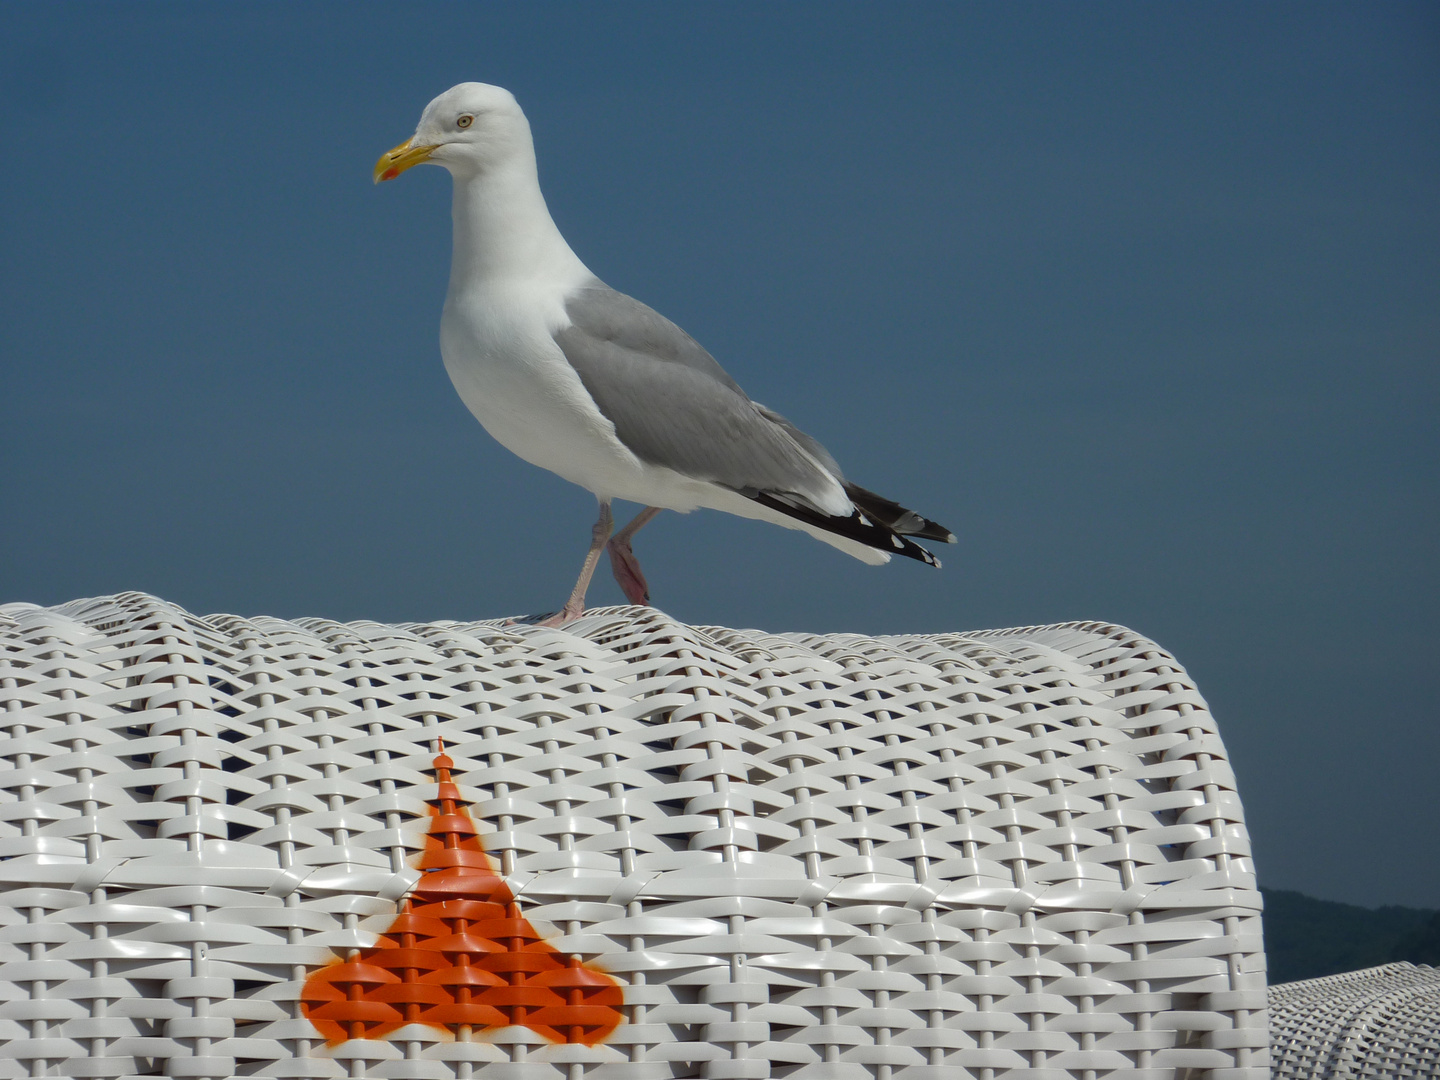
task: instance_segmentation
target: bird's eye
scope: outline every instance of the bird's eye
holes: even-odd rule
[[[465,129],[470,127],[474,120],[474,116],[467,114],[459,117],[456,122],[457,127],[461,129]]]

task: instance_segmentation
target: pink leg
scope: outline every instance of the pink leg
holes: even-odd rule
[[[609,541],[607,548],[614,577],[627,598],[632,604],[644,606],[649,604],[649,589],[637,559],[632,550],[630,541],[636,532],[661,512],[661,507],[645,507],[637,516]]]
[[[575,587],[561,611],[537,624],[549,627],[559,627],[576,619],[583,613],[585,597],[602,549],[604,549],[613,529],[613,518],[609,500],[601,500],[599,517],[592,529],[592,540]]]

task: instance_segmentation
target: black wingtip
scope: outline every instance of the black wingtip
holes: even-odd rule
[[[914,532],[905,531],[904,535],[916,536],[923,539],[944,543],[957,543],[957,538],[955,534],[941,525],[924,518],[925,527]]]
[[[864,514],[878,525],[901,536],[913,536],[923,539],[946,543],[954,543],[958,540],[952,531],[925,517],[875,493],[847,481],[843,488],[854,505]]]
[[[860,509],[855,510],[849,517],[829,516],[807,507],[792,504],[782,500],[767,492],[740,492],[748,498],[766,507],[829,532],[894,555],[902,555],[938,569],[942,564],[931,552]]]

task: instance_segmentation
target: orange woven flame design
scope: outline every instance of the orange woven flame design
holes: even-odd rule
[[[431,805],[432,820],[418,868],[425,872],[376,946],[316,971],[307,980],[300,1000],[304,1014],[331,1045],[355,1038],[380,1038],[407,1023],[429,1024],[451,1031],[521,1024],[551,1041],[594,1045],[609,1036],[623,1019],[620,982],[574,957],[564,958],[523,917],[510,889],[496,872],[479,839],[475,825],[449,774],[455,763],[441,749],[434,761],[440,791]]]

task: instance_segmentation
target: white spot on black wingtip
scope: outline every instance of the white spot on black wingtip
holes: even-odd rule
[[[897,549],[903,550],[905,545],[903,541],[897,536],[892,536],[891,539],[893,546]]]
[[[952,532],[947,532],[944,542],[949,543],[957,543],[957,536]]]

